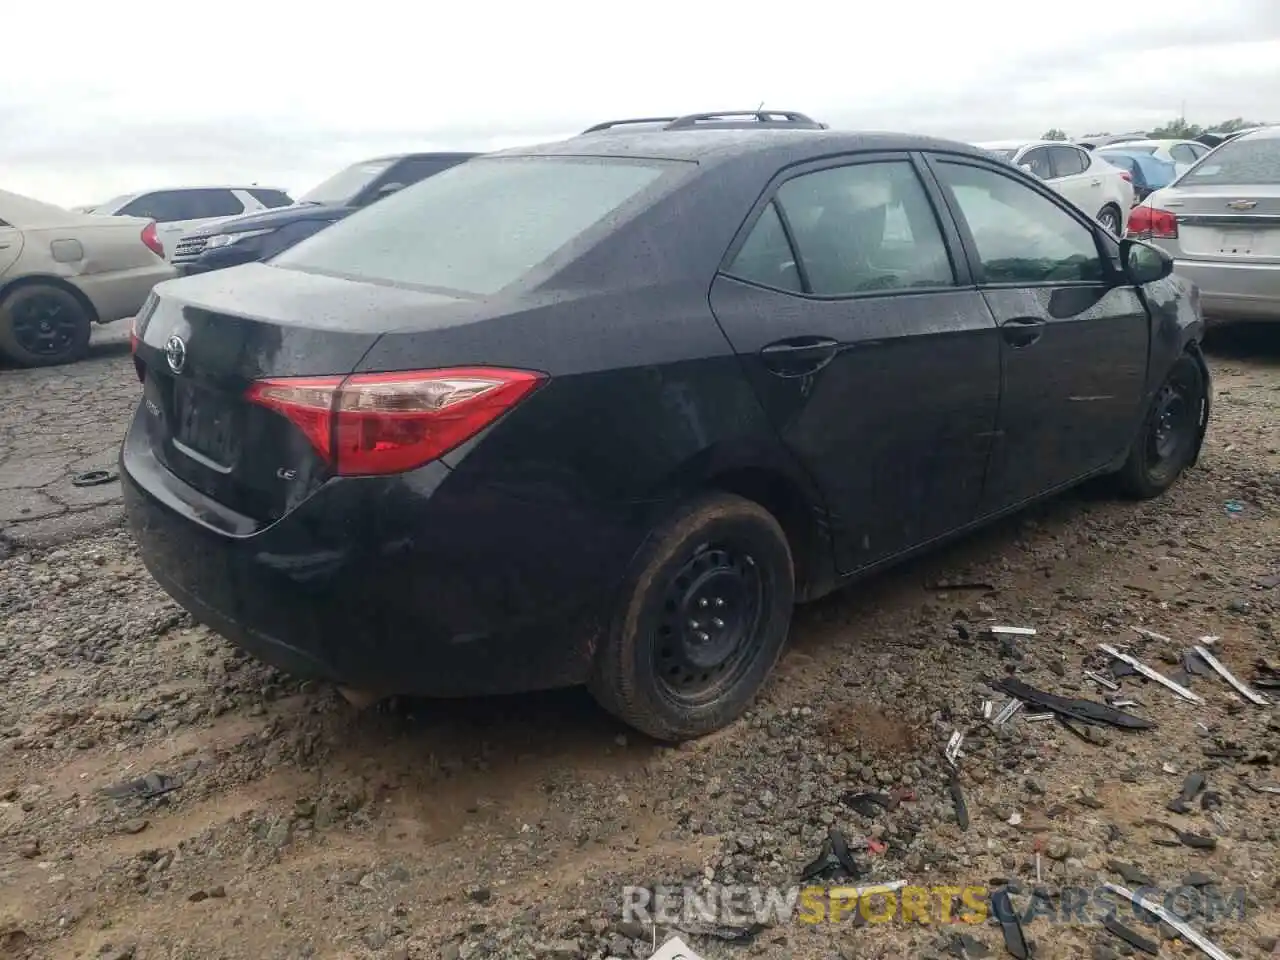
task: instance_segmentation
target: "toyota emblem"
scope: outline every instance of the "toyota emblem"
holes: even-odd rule
[[[186,346],[183,340],[177,335],[171,335],[164,345],[164,351],[169,368],[175,374],[180,374],[185,367],[186,359]]]

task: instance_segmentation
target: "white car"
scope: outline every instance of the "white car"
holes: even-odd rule
[[[1031,141],[1012,140],[976,144],[981,148],[1042,179],[1065,198],[1099,221],[1117,236],[1123,235],[1129,211],[1134,199],[1134,191],[1129,174],[1079,146],[1058,141]]]
[[[45,366],[75,361],[87,352],[92,323],[106,323],[136,315],[156,283],[175,277],[177,271],[164,260],[153,222],[146,219],[79,214],[0,189],[0,354],[23,366]]]
[[[1136,139],[1107,144],[1110,147],[1149,154],[1174,165],[1178,175],[1184,173],[1211,149],[1208,145],[1191,140],[1175,139]]]
[[[254,186],[237,186],[182,187],[124,195],[86,209],[96,214],[142,217],[156,222],[158,235],[167,257],[171,257],[179,239],[189,231],[235,217],[291,205],[295,202],[283,189]]]

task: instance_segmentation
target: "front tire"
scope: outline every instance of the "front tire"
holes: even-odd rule
[[[91,318],[78,298],[64,288],[42,283],[29,283],[14,289],[0,301],[0,351],[20,366],[33,367],[53,366],[77,361],[87,354],[90,340]]]
[[[1173,365],[1165,381],[1154,398],[1118,478],[1122,493],[1136,499],[1149,499],[1159,496],[1172,486],[1196,456],[1207,403],[1207,386],[1201,366],[1191,355],[1183,354]]]
[[[1123,232],[1122,227],[1122,219],[1121,212],[1114,205],[1108,204],[1098,214],[1097,219],[1109,232],[1116,236],[1121,236]]]
[[[794,569],[787,537],[776,519],[758,503],[730,494],[712,494],[687,503],[650,535],[622,592],[618,609],[597,653],[589,689],[602,707],[634,728],[659,740],[673,742],[704,736],[731,723],[748,707],[780,656],[789,628],[794,600]]]

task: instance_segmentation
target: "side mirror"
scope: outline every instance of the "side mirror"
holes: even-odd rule
[[[1019,169],[1028,174],[1034,176],[1036,176],[1034,169],[1030,164],[1022,163],[1024,164],[1019,164]]]
[[[1159,281],[1171,275],[1174,269],[1174,259],[1164,251],[1146,242],[1125,238],[1120,241],[1120,250],[1125,272],[1131,282],[1136,285],[1143,285]]]

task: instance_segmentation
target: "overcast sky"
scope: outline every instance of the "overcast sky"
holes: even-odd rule
[[[1054,126],[1075,135],[1155,126],[1185,110],[1189,121],[1208,124],[1233,116],[1280,121],[1280,0],[1167,0],[1139,5],[1091,0],[1058,6],[1029,0],[887,0],[881,3],[795,0],[784,3],[652,0],[619,4],[575,0],[415,3],[404,0],[286,4],[273,0],[55,2],[29,1],[6,5],[0,65],[0,187],[66,205],[103,201],[116,194],[163,186],[250,182],[285,187],[296,196],[344,164],[380,153],[420,149],[491,149],[560,138],[608,118],[766,106],[802,110],[837,127],[929,132],[969,140],[1036,136]]]

